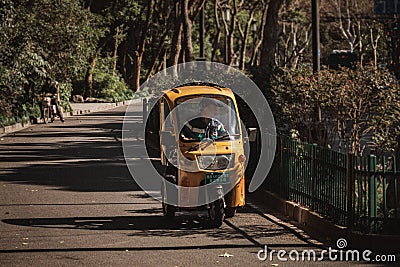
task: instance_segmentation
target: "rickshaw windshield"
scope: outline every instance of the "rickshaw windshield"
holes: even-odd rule
[[[183,141],[200,141],[205,138],[210,138],[216,141],[231,140],[237,140],[240,136],[238,118],[235,107],[232,100],[229,97],[220,95],[193,95],[179,98],[175,101],[177,110],[177,121],[180,132],[180,139]],[[204,102],[211,102],[215,103],[215,107],[211,107],[204,104]],[[208,135],[210,125],[214,126],[212,136]],[[210,113],[209,109],[214,109],[214,111]]]

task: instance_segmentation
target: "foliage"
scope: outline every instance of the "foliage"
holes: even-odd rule
[[[167,65],[185,62],[191,49],[194,59],[199,56],[199,9],[205,2],[205,55],[207,60],[224,62],[225,50],[232,65],[238,57],[239,68],[246,73],[250,72],[280,115],[277,119],[282,127],[298,129],[304,138],[327,145],[334,144],[333,140],[341,140],[340,147],[353,150],[365,135],[372,134],[370,140],[377,146],[381,146],[386,150],[392,149],[396,130],[393,122],[396,118],[397,82],[387,73],[380,71],[374,77],[372,69],[364,73],[360,70],[345,72],[324,71],[316,78],[306,66],[311,61],[310,44],[311,2],[306,0],[284,0],[281,9],[274,14],[278,19],[279,42],[272,57],[276,65],[290,67],[275,72],[275,79],[270,80],[271,69],[265,69],[265,62],[260,62],[260,54],[268,30],[266,26],[268,1],[209,1],[197,0],[189,1],[188,12],[193,41],[182,33],[182,1],[170,0],[129,1],[125,0],[107,1],[0,0],[0,114],[4,117],[22,117],[34,112],[35,96],[42,85],[46,76],[50,76],[61,83],[61,93],[63,109],[68,111],[73,85],[74,92],[87,96],[90,87],[94,97],[115,101],[132,98],[139,81],[143,82]],[[387,37],[383,36],[384,21],[365,15],[371,13],[372,1],[337,0],[331,1],[321,0],[321,51],[322,63],[332,49],[346,49],[350,44],[364,57],[364,63],[376,59],[377,64],[386,63],[390,54]],[[223,17],[225,6],[230,10],[230,22],[226,21]],[[349,23],[351,32],[344,36],[342,28]],[[321,121],[315,114],[321,110]],[[381,106],[370,104],[372,99]],[[193,47],[187,47],[189,40]],[[356,99],[362,102],[362,109]],[[347,86],[353,90],[346,91]]]
[[[55,2],[50,0],[38,1],[30,1],[26,0],[16,1],[2,0],[0,4],[0,17],[2,18],[0,26],[0,114],[4,117],[15,117],[15,121],[34,116],[38,109],[35,105],[35,98],[43,83],[46,75],[64,83],[74,79],[82,73],[86,68],[87,57],[94,48],[93,43],[97,33],[96,29],[90,27],[92,19],[89,13],[80,6],[78,1],[59,1]],[[65,107],[67,107],[70,96],[66,94],[71,90],[64,89],[64,95]]]
[[[93,86],[93,96],[97,98],[102,98],[113,102],[125,100],[129,92],[125,84],[122,79],[118,76],[114,76],[111,74],[104,72],[97,71],[94,73]]]
[[[96,17],[91,15],[88,11],[82,8],[78,1],[59,1],[46,0],[42,1],[35,1],[32,6],[28,3],[23,7],[27,15],[21,22],[25,28],[30,29],[26,33],[36,49],[49,64],[48,74],[58,80],[62,81],[70,79],[78,76],[86,70],[87,59],[95,48],[94,44],[101,33],[94,26]]]
[[[277,108],[275,115],[280,130],[288,133],[292,128],[299,132],[302,139],[310,143],[317,143],[321,145],[335,147],[341,150],[361,154],[365,148],[376,149],[383,153],[393,151],[396,144],[396,137],[399,133],[400,117],[400,88],[398,83],[388,71],[377,71],[372,68],[368,68],[342,71],[325,70],[313,75],[311,68],[303,67],[295,70],[280,69],[276,71],[272,81],[272,90],[274,97],[274,103]]]
[[[61,98],[60,104],[62,107],[64,112],[68,112],[72,110],[69,102],[73,88],[72,89],[72,84],[69,82],[61,82],[60,85],[60,100]]]

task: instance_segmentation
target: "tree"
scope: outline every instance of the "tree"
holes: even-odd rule
[[[31,112],[35,103],[34,97],[44,80],[45,76],[50,76],[64,83],[68,83],[85,72],[87,59],[91,52],[91,44],[97,32],[89,27],[91,18],[86,10],[75,1],[62,1],[55,3],[49,0],[45,0],[40,2],[23,0],[17,2],[4,0],[0,11],[2,18],[0,41],[2,48],[0,52],[1,69],[0,78],[0,87],[6,89],[1,102],[10,103],[1,108],[2,114],[7,116],[22,117],[26,116]],[[67,95],[66,103],[69,97]]]
[[[244,70],[245,68],[246,59],[246,55],[250,30],[252,24],[256,22],[255,18],[256,12],[261,6],[261,1],[249,1],[241,7],[241,13],[246,13],[246,16],[245,16],[241,14],[243,18],[244,16],[243,22],[239,21],[237,22],[241,41],[241,45],[239,55],[239,66],[238,66],[240,70]],[[244,30],[242,24],[242,22],[244,25]],[[243,10],[246,10],[246,12],[243,12]]]
[[[280,41],[278,45],[277,53],[278,65],[282,67],[296,68],[301,56],[306,52],[306,49],[310,47],[311,35],[311,25],[312,27],[310,11],[311,9],[310,1],[298,0],[293,1],[286,1],[282,8],[280,15],[281,19],[279,24],[280,26]]]
[[[193,60],[193,56],[192,37],[192,21],[190,20],[189,13],[189,0],[181,0],[181,19],[183,30],[183,37],[182,41],[184,50],[184,61],[189,62]]]
[[[282,6],[284,2],[283,0],[277,0],[275,1],[269,1],[268,7],[265,27],[264,28],[264,35],[261,53],[261,61],[263,66],[267,66],[268,68],[272,68],[275,64],[275,51],[276,45],[279,40],[278,32],[279,26],[278,19],[279,11]]]
[[[348,69],[341,71],[324,70],[317,74],[313,74],[311,69],[302,67],[295,70],[281,69],[275,73],[272,83],[278,128],[285,133],[292,129],[299,131],[301,138],[310,143],[316,143],[320,145],[333,147],[342,151],[361,155],[366,147],[374,149],[381,153],[394,151],[400,128],[400,108],[398,104],[400,100],[400,85],[388,71],[377,71],[372,67],[358,68],[354,70]],[[316,127],[315,112],[317,104],[321,109],[321,118],[320,127]]]

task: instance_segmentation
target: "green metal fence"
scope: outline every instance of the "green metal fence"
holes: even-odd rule
[[[277,193],[289,200],[299,203],[324,216],[336,223],[357,230],[370,233],[400,233],[400,172],[396,170],[396,157],[382,157],[378,158],[373,155],[362,157],[338,152],[330,149],[295,141],[287,137],[281,136],[277,138],[277,146],[274,162],[265,185],[269,190]]]

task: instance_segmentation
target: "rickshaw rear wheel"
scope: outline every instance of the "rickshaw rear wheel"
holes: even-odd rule
[[[168,204],[163,202],[162,204],[163,212],[164,217],[171,218],[173,218],[175,215],[175,211],[174,207]]]
[[[42,111],[43,117],[42,117],[44,124],[48,124],[47,123],[49,120],[49,109],[47,107],[43,107]]]
[[[161,192],[162,202],[162,208],[164,217],[171,218],[175,216],[175,207],[167,203],[167,194],[166,185],[164,181],[162,184]]]
[[[209,204],[211,205],[210,206],[208,210],[208,211],[210,222],[214,227],[220,227],[222,224],[225,216],[224,209],[224,203],[222,199],[219,199]]]
[[[227,218],[231,218],[235,216],[237,208],[235,207],[226,207],[224,211],[225,213],[225,217]]]

